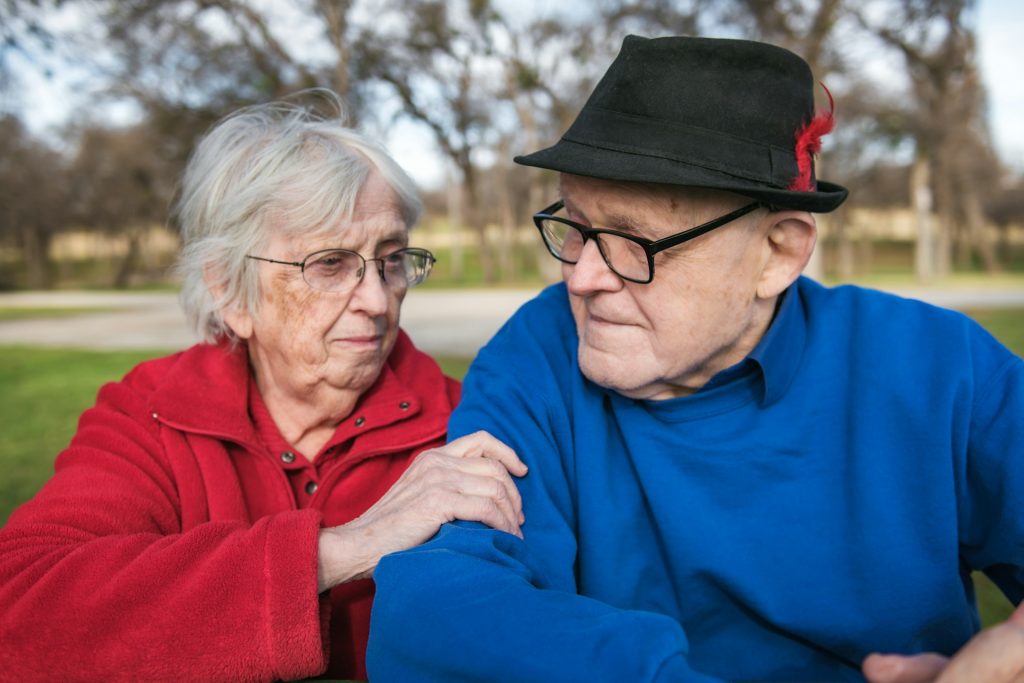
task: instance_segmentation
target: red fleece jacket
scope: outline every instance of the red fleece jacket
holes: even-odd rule
[[[264,420],[252,416],[248,364],[245,349],[201,344],[176,355],[142,363],[119,382],[102,387],[95,406],[84,413],[70,446],[57,458],[54,477],[0,529],[0,680],[164,680],[187,681],[296,679],[326,673],[337,678],[366,678],[364,660],[373,582],[343,584],[322,597],[317,595],[317,538],[320,527],[338,525],[359,516],[389,488],[420,450],[444,443],[447,421],[460,389],[402,333],[381,375],[313,463],[275,451]]]

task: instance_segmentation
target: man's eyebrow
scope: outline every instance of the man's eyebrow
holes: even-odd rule
[[[653,239],[651,227],[639,222],[635,217],[617,213],[605,214],[605,218],[600,224],[590,221],[593,228],[603,228],[632,233],[639,237]],[[567,213],[575,213],[585,217],[584,213],[570,200],[563,196],[562,201]]]
[[[639,222],[635,217],[622,214],[611,213],[613,214],[606,214],[607,226],[598,226],[621,231],[634,233],[638,236],[650,239],[652,235],[651,227]]]

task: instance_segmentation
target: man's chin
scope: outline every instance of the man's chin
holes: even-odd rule
[[[608,357],[594,359],[589,357],[594,352],[585,352],[581,349],[579,360],[579,366],[582,373],[588,380],[602,387],[630,397],[643,388],[644,383],[638,382],[638,378],[635,373],[631,373],[624,363]]]

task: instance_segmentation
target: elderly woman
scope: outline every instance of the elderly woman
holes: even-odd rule
[[[301,678],[325,673],[335,678],[363,678],[374,567],[382,555],[421,543],[452,519],[474,520],[517,534],[522,521],[519,498],[509,473],[522,476],[526,468],[508,448],[482,433],[444,445],[448,418],[460,390],[398,327],[405,291],[426,279],[435,258],[408,241],[421,207],[410,179],[380,147],[335,120],[320,119],[293,104],[278,104],[243,109],[218,124],[198,146],[184,175],[177,212],[184,243],[180,265],[184,310],[205,341],[179,354],[143,363],[121,381],[103,387],[45,487],[0,529],[0,677],[6,680],[265,680]]]

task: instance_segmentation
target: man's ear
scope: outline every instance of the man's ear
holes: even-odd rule
[[[253,334],[253,322],[252,317],[246,308],[237,305],[227,306],[220,310],[221,317],[237,338],[247,341]],[[203,270],[203,279],[215,301],[223,301],[225,289],[223,279],[214,272],[208,264]]]
[[[808,263],[816,242],[817,232],[813,215],[807,212],[783,210],[768,214],[769,225],[766,236],[767,259],[758,283],[757,294],[760,298],[769,299],[779,295],[798,278]]]

